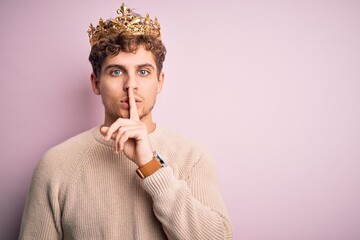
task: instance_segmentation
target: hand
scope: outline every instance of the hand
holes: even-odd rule
[[[115,142],[115,153],[119,154],[122,150],[127,157],[140,167],[144,166],[147,163],[152,160],[153,154],[149,139],[147,128],[145,124],[141,122],[139,117],[133,90],[134,89],[130,88],[128,90],[129,105],[130,117],[129,119],[119,118],[109,127],[104,126],[99,129],[104,136],[104,140],[108,141],[112,138]]]

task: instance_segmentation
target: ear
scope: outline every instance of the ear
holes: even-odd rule
[[[96,95],[100,95],[99,81],[98,80],[94,74],[93,72],[90,77],[91,78],[91,82],[93,91]]]
[[[163,85],[165,76],[164,72],[161,72],[159,76],[157,90],[157,94],[159,94],[162,90]]]

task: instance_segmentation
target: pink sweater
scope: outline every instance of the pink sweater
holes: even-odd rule
[[[150,134],[150,139],[153,149],[161,155],[168,165],[143,180],[136,173],[137,166],[122,154],[116,156],[113,152],[113,142],[107,142],[103,141],[98,127],[85,132],[70,139],[49,150],[39,163],[34,173],[24,212],[19,239],[45,240],[60,239],[82,239],[86,240],[121,239],[192,239],[208,240],[213,239],[232,239],[231,225],[218,189],[216,173],[214,163],[206,150],[193,142],[189,141],[158,126],[154,132]]]

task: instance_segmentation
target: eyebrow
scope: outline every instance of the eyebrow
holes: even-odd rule
[[[155,69],[155,68],[152,64],[148,63],[144,63],[146,64],[141,64],[136,67],[138,68],[149,67],[153,69],[154,71]]]
[[[109,64],[109,65],[105,67],[104,71],[105,71],[112,68],[118,68],[124,70],[126,70],[126,67],[124,65],[116,64]],[[155,69],[155,68],[152,64],[148,63],[146,63],[142,64],[136,65],[137,70],[138,68],[149,67],[153,69],[154,71]]]
[[[106,66],[104,70],[105,71],[112,68],[118,68],[124,70],[126,70],[125,66],[117,64],[110,64]]]

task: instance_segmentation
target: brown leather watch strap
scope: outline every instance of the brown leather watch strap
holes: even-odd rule
[[[163,166],[155,156],[152,160],[145,165],[141,167],[136,170],[137,174],[143,179],[149,176],[155,172]]]

